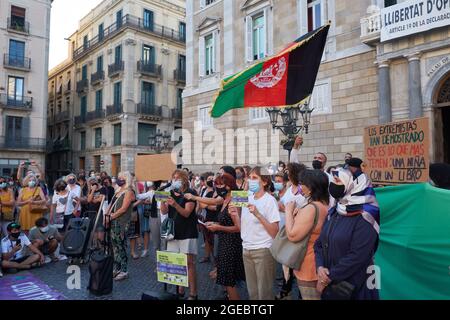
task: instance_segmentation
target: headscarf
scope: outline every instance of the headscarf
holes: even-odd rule
[[[338,175],[340,179],[344,184],[345,188],[345,195],[337,203],[336,207],[329,209],[331,214],[335,209],[339,215],[346,216],[352,216],[361,214],[364,219],[371,224],[377,233],[379,235],[380,227],[379,228],[380,220],[380,216],[378,203],[376,199],[375,192],[370,179],[363,173],[361,173],[357,176],[353,176],[351,172],[347,169],[341,168],[338,171]]]

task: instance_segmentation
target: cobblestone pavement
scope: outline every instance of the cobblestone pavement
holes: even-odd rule
[[[123,281],[114,282],[114,288],[112,294],[99,297],[93,295],[86,289],[89,281],[88,265],[80,265],[81,273],[81,289],[67,289],[67,281],[70,274],[67,274],[68,262],[67,260],[54,263],[50,263],[40,268],[29,271],[53,289],[63,294],[67,299],[74,300],[140,300],[143,292],[148,291],[163,291],[164,284],[157,282],[156,269],[156,254],[154,253],[144,258],[140,258],[136,260],[129,259],[129,278]],[[212,263],[196,263],[197,269],[198,294],[200,300],[211,300],[222,299],[225,295],[222,287],[215,284],[215,280],[209,279],[209,273],[213,267]],[[248,299],[245,283],[239,284],[239,291],[243,299]],[[199,243],[199,259],[203,252],[202,243]],[[169,285],[169,292],[175,292],[175,287]],[[276,275],[281,276],[280,267]],[[274,292],[278,291],[274,286]]]

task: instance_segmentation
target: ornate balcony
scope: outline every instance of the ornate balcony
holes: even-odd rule
[[[118,75],[123,72],[124,68],[124,61],[117,61],[119,62],[114,62],[114,63],[109,65],[108,68],[108,75],[109,77],[113,77]]]
[[[89,80],[87,79],[83,79],[79,81],[78,81],[76,85],[76,90],[78,94],[80,94],[84,92],[87,92],[89,85]]]
[[[31,111],[33,104],[33,99],[32,97],[22,96],[16,96],[12,97],[7,94],[0,94],[0,107],[11,109],[20,110]]]
[[[26,57],[22,56],[14,55],[6,53],[4,56],[3,63],[5,68],[14,69],[24,71],[30,71],[31,69],[31,58]]]
[[[361,24],[361,34],[360,38],[362,42],[368,45],[374,45],[380,41],[381,25],[381,18],[380,9],[376,6],[370,6],[367,10],[367,15],[360,20]]]
[[[105,76],[105,72],[102,70],[92,74],[91,77],[91,85],[94,86],[100,83],[104,80]]]
[[[160,79],[162,74],[162,66],[160,65],[155,64],[146,62],[146,61],[141,60],[137,62],[137,70],[143,75],[154,77]]]

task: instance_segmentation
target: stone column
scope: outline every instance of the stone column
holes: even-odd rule
[[[405,56],[408,60],[409,82],[408,80],[409,105],[409,118],[412,119],[422,117],[423,113],[422,93],[421,88],[420,58],[421,54],[419,53],[415,53],[411,55]]]
[[[379,123],[382,124],[387,123],[392,121],[392,112],[391,97],[390,74],[390,70],[389,61],[382,61],[378,63],[379,72],[378,73],[378,77],[379,89],[378,87],[379,95],[379,103],[378,107],[379,111]]]

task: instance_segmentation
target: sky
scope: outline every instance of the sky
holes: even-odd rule
[[[68,41],[64,40],[75,32],[78,27],[79,20],[93,9],[97,5],[103,0],[54,0],[52,5],[51,18],[50,41],[50,47],[49,68],[51,69],[63,61],[68,57]]]

